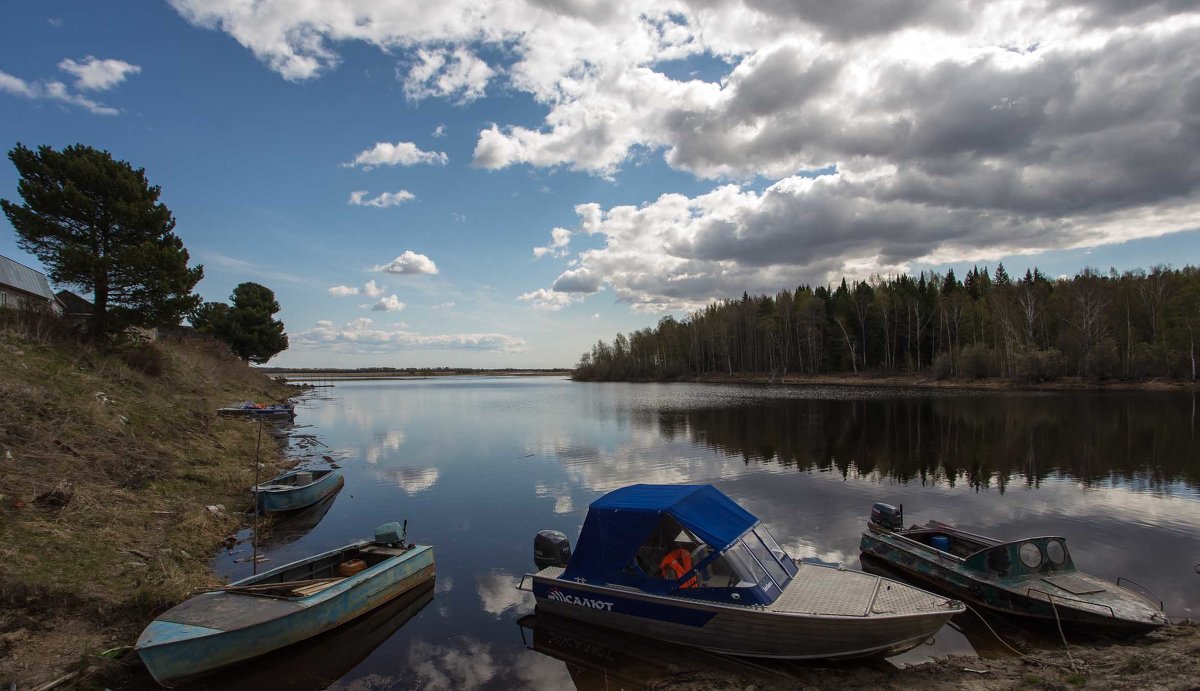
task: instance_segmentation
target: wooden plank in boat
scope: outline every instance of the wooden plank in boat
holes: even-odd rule
[[[292,590],[292,593],[297,596],[306,597],[318,593],[339,583],[345,578],[318,583],[300,587]]]

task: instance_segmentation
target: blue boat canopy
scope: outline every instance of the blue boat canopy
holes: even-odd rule
[[[658,485],[638,484],[611,491],[591,504],[575,550],[562,578],[568,580],[581,578],[590,583],[610,583],[645,586],[643,579],[629,569],[640,547],[658,527],[664,516],[668,515],[715,551],[722,552],[758,523],[758,519],[711,485]]]

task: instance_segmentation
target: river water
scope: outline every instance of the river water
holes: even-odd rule
[[[1196,394],[1125,392],[1078,393],[970,392],[687,384],[576,383],[549,377],[456,378],[339,382],[301,401],[293,434],[304,434],[292,452],[317,468],[333,457],[345,475],[346,485],[333,501],[279,525],[261,548],[271,567],[371,535],[378,524],[407,518],[411,541],[435,545],[438,575],[434,590],[404,599],[338,635],[274,658],[267,678],[246,685],[301,688],[603,688],[616,682],[638,686],[688,669],[738,670],[739,662],[629,640],[626,636],[530,619],[532,597],[515,589],[521,575],[532,570],[532,538],[539,529],[560,529],[575,542],[589,503],[611,489],[634,483],[712,483],[764,521],[791,554],[859,568],[858,543],[873,501],[904,505],[907,524],[935,519],[1001,538],[1053,534],[1065,536],[1077,567],[1109,580],[1129,577],[1158,594],[1173,617],[1200,615],[1200,450]],[[996,644],[967,623],[940,632],[935,643],[893,661],[904,665],[947,652],[988,654]],[[219,574],[237,579],[250,573],[249,545],[241,544],[215,561]]]

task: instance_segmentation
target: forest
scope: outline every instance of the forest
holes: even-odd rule
[[[813,288],[807,285],[777,293],[711,303],[680,320],[665,315],[655,327],[617,335],[611,344],[601,341],[581,357],[573,375],[576,380],[669,380],[718,375],[753,374],[771,376],[864,373],[914,374],[942,379],[1004,378],[1020,383],[1038,383],[1069,377],[1091,380],[1197,380],[1196,331],[1200,329],[1200,268],[1159,266],[1120,273],[1085,269],[1073,277],[1048,278],[1035,268],[1014,280],[1000,263],[994,271],[974,266],[961,281],[953,272],[882,277]]]

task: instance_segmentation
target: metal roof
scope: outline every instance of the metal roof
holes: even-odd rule
[[[53,302],[55,298],[46,276],[42,273],[6,257],[0,256],[0,284],[10,286],[22,291],[41,297]]]

